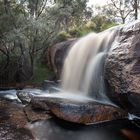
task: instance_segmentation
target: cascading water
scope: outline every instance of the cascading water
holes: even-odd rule
[[[70,93],[85,95],[86,96],[91,97],[96,100],[105,102],[106,101],[108,102],[109,100],[106,95],[106,90],[104,80],[104,65],[107,53],[113,42],[114,42],[119,31],[119,27],[115,27],[100,33],[96,34],[97,33],[92,33],[82,38],[74,44],[68,54],[65,61],[63,70],[62,75],[62,89],[67,92]]]

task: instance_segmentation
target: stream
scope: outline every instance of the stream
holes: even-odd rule
[[[23,117],[24,111],[22,111],[21,103],[19,99],[17,98],[16,94],[16,90],[12,89],[13,90],[8,90],[0,91],[0,121],[0,140],[6,140],[4,139],[13,140],[13,139],[20,140],[73,140],[125,140],[139,140],[140,138],[140,126],[139,128],[140,121],[138,120],[131,120],[125,119],[121,120],[111,121],[89,125],[85,125],[67,122],[54,117],[47,119],[42,119],[30,122],[26,119],[26,115],[25,117]],[[36,94],[44,94],[49,92],[47,91],[43,91],[39,89],[24,89],[31,92],[32,92]]]

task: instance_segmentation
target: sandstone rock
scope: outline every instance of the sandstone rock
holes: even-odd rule
[[[114,43],[111,48],[108,55],[105,66],[105,74],[106,80],[109,86],[109,92],[108,96],[114,101],[125,108],[126,109],[131,113],[133,113],[136,115],[140,116],[140,66],[140,21],[139,23],[138,21],[131,24],[125,25],[121,28],[118,38]]]
[[[55,73],[57,78],[59,79],[59,78],[61,74],[62,69],[64,61],[65,58],[68,51],[72,45],[77,39],[70,39],[70,40],[55,44],[54,46],[48,48],[47,54],[47,58],[49,67],[53,69]]]
[[[68,96],[64,97],[65,95],[61,93],[56,93],[44,96],[40,96],[31,94],[26,95],[26,97],[30,98],[30,100],[29,105],[30,105],[34,108],[40,109],[42,110],[49,111],[59,118],[68,121],[78,123],[87,124],[101,122],[119,119],[122,119],[127,118],[127,112],[126,112],[119,108],[110,104],[105,104],[96,102],[88,98],[84,97],[74,96],[75,97],[68,98]],[[22,99],[24,102],[25,98],[22,94],[18,94],[18,96],[22,102]]]
[[[119,108],[109,105],[102,104],[94,102],[79,102],[73,103],[75,102],[71,101],[64,100],[59,103],[57,102],[50,103],[49,107],[53,114],[55,114],[57,117],[67,121],[78,123],[87,124],[97,123],[109,121],[114,120],[127,118],[127,112],[126,112]]]

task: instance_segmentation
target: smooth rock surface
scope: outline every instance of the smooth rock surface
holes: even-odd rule
[[[67,121],[84,124],[92,124],[104,122],[114,120],[127,118],[127,112],[126,112],[121,109],[110,105],[102,104],[95,102],[75,102],[66,100],[62,100],[61,102],[52,101],[52,102],[50,101],[48,106],[50,107],[50,111],[54,114],[59,118]]]

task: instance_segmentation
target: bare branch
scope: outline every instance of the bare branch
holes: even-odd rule
[[[44,6],[42,3],[42,5],[39,12],[38,13],[38,17],[42,14],[43,10],[44,10],[47,3],[47,0],[43,0]],[[45,1],[45,2],[44,3],[44,1]]]

